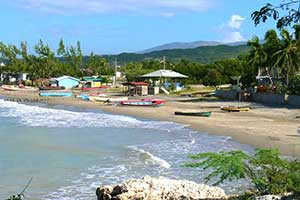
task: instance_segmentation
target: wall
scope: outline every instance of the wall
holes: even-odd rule
[[[215,95],[216,96],[220,98],[233,100],[237,100],[238,98],[238,92],[235,90],[216,90]]]
[[[287,104],[289,105],[296,106],[300,106],[300,96],[294,95],[289,95],[287,99]]]
[[[251,97],[252,101],[253,101],[261,103],[271,104],[278,105],[284,105],[286,103],[285,100],[285,94],[280,94],[258,93],[253,93]]]

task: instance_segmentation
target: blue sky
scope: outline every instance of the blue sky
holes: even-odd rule
[[[22,41],[27,41],[30,47],[37,43],[41,38],[53,48],[57,47],[60,38],[64,39],[67,45],[76,44],[76,40],[81,42],[85,55],[92,51],[98,54],[103,54],[125,52],[132,52],[141,50],[166,43],[179,41],[184,42],[195,41],[200,40],[211,41],[233,42],[250,39],[253,35],[263,36],[266,30],[272,28],[276,28],[274,22],[260,25],[257,27],[254,26],[250,16],[253,11],[259,8],[267,2],[275,2],[275,0],[13,0],[0,0],[1,13],[0,18],[1,24],[0,41],[11,44],[18,44]]]

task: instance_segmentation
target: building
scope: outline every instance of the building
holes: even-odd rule
[[[122,84],[128,89],[126,94],[126,96],[143,96],[148,95],[148,85],[150,84],[143,82],[130,82]]]
[[[69,76],[63,76],[61,77],[55,78],[51,78],[50,81],[51,86],[56,86],[68,88],[73,88],[79,86],[80,82],[80,80],[76,78]]]
[[[91,88],[100,88],[102,85],[103,80],[104,82],[103,78],[99,77],[83,77],[82,80],[84,87]]]

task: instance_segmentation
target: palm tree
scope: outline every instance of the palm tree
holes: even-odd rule
[[[292,36],[286,29],[282,29],[281,33],[283,48],[275,52],[273,56],[276,60],[275,66],[279,67],[284,74],[286,79],[286,85],[288,88],[289,84],[289,76],[296,73],[299,69],[299,48],[295,39],[294,41]],[[299,35],[295,36],[298,37]]]
[[[260,43],[259,38],[256,36],[254,36],[249,42],[248,40],[248,45],[251,49],[250,53],[250,57],[249,64],[250,64],[255,68],[257,68],[258,72],[258,76],[262,75],[261,74],[261,69],[266,66],[266,61],[267,63],[268,56],[263,47]],[[272,80],[270,80],[271,82],[272,84]]]

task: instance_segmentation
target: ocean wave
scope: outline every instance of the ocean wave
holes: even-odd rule
[[[137,128],[154,129],[168,131],[177,130],[186,127],[185,125],[181,125],[176,123],[169,122],[151,121],[143,121],[132,117],[96,112],[78,112],[66,110],[49,108],[22,104],[16,102],[12,102],[6,101],[0,99],[0,117],[10,117],[15,118],[22,124],[26,126],[33,127],[66,128],[73,127],[77,128],[94,127],[106,127],[129,128]]]
[[[140,158],[145,160],[146,162],[147,163],[156,165],[154,164],[156,164],[162,167],[167,169],[171,168],[171,163],[170,165],[167,161],[156,156],[155,156],[149,152],[146,151],[135,146],[130,146],[129,148],[132,150],[136,151],[140,153]]]

